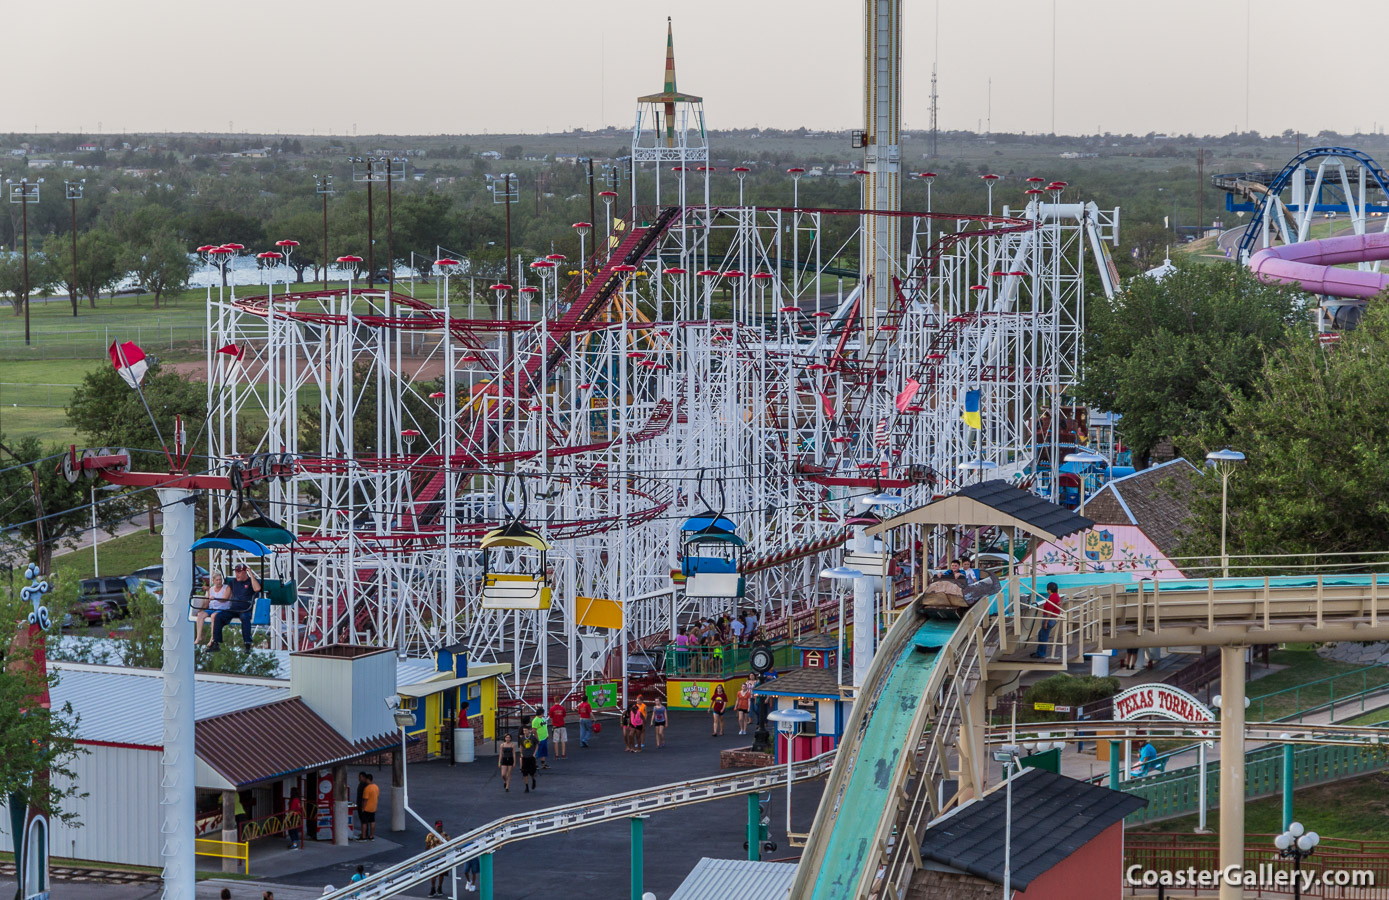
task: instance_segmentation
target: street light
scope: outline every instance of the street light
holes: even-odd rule
[[[844,627],[844,593],[841,589],[838,593],[838,618],[837,639],[836,672],[837,685],[843,685]],[[826,579],[851,581],[863,577],[864,572],[842,564],[831,568],[822,569],[819,576]]]
[[[1301,900],[1301,884],[1300,873],[1302,860],[1313,855],[1320,842],[1320,836],[1315,832],[1307,832],[1300,822],[1291,822],[1286,831],[1274,838],[1274,844],[1281,858],[1292,858],[1294,867],[1294,900]]]
[[[1236,466],[1246,461],[1245,453],[1227,448],[1210,452],[1205,456],[1208,464],[1214,466],[1221,476],[1222,492],[1221,521],[1221,543],[1222,577],[1229,577],[1227,547],[1227,520],[1228,480]]]
[[[84,197],[85,178],[78,181],[65,181],[65,194],[71,205],[71,224],[70,229],[72,256],[72,278],[70,296],[74,318],[78,315],[77,252],[76,201]]]
[[[408,797],[407,734],[406,729],[416,724],[415,712],[400,707],[399,697],[388,697],[383,699],[401,733],[401,786],[404,809],[430,833],[443,842],[444,837],[432,827],[429,822],[417,814],[410,805]],[[451,869],[450,874],[452,882],[452,896],[457,897],[456,879],[456,873]]]
[[[793,737],[802,725],[811,722],[815,716],[807,710],[793,708],[791,709],[779,709],[768,714],[768,719],[775,722],[785,738],[787,765],[787,798],[786,802],[787,824],[786,832],[788,843],[792,832],[791,806],[792,770],[794,755]]]
[[[38,202],[40,198],[40,185],[44,182],[41,177],[35,184],[23,179],[17,184],[7,178],[6,182],[9,186],[10,202],[20,204],[22,208],[23,248],[23,304],[25,319],[25,340],[26,346],[30,345],[30,311],[29,294],[30,290],[29,269],[29,253],[27,231],[27,208],[29,204]]]
[[[1003,900],[1012,900],[1011,881],[1011,831],[1012,809],[1011,801],[1013,772],[1022,748],[1015,744],[1009,744],[992,753],[994,760],[1006,764],[1008,771],[1005,780],[1006,793],[1005,812],[1005,852],[1003,879]]]
[[[1100,463],[1107,463],[1108,461],[1105,457],[1092,451],[1087,450],[1067,454],[1063,457],[1063,461],[1075,464],[1082,469],[1078,472],[1080,487],[1079,514],[1083,516],[1085,505],[1085,474],[1083,467]]]
[[[322,244],[323,286],[324,290],[328,290],[328,269],[329,265],[328,246],[328,197],[335,193],[332,175],[314,175],[316,191],[322,198]]]

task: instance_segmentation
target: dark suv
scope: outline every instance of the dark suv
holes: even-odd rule
[[[105,576],[81,580],[79,596],[73,610],[74,616],[90,624],[98,624],[127,614],[131,589],[131,578]]]

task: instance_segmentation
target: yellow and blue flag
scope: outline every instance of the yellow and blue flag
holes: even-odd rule
[[[962,415],[962,419],[968,427],[978,430],[982,429],[982,423],[980,407],[980,391],[976,389],[967,391],[965,395],[964,408]]]

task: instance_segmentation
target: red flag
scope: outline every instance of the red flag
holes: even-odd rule
[[[220,354],[224,354],[229,356],[234,360],[239,361],[244,358],[245,351],[244,347],[241,347],[234,343],[232,343],[219,348],[216,352]]]
[[[834,409],[832,400],[827,393],[821,392],[817,392],[820,399],[826,417],[832,419],[834,416]]]
[[[914,378],[909,378],[905,383],[905,389],[896,396],[895,405],[899,412],[905,412],[912,403],[920,387],[920,382]]]
[[[148,367],[143,351],[133,342],[120,343],[114,340],[109,349],[110,357],[115,368],[122,379],[132,388],[138,388],[141,384]]]

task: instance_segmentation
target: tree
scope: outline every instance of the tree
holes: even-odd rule
[[[158,425],[157,431],[136,392],[123,381],[111,365],[101,365],[87,374],[75,392],[66,413],[69,422],[91,446],[123,447],[134,450],[160,451],[160,436],[172,441],[176,416],[181,414],[191,440],[197,435],[207,415],[206,385],[172,371],[166,372],[157,360],[147,357],[151,362],[142,385],[143,394]]]
[[[70,823],[77,822],[75,815],[60,808],[64,800],[85,796],[70,765],[82,751],[76,744],[77,718],[70,704],[45,709],[34,700],[57,683],[57,676],[51,673],[46,681],[33,665],[33,651],[27,640],[0,636],[0,797],[11,798],[18,796],[55,818]],[[0,591],[0,623],[24,622],[32,608],[21,597]],[[48,778],[34,778],[35,772],[47,772]]]
[[[9,554],[18,558],[20,550],[44,571],[50,571],[53,552],[61,546],[75,546],[91,523],[87,482],[83,480],[71,485],[58,470],[59,457],[67,448],[54,444],[44,446],[36,436],[12,442],[0,436],[0,516],[0,549],[13,551]],[[109,502],[98,506],[98,523],[110,530],[119,522],[124,504]]]
[[[23,315],[25,303],[25,275],[23,254],[16,253],[0,257],[0,293],[4,293],[11,304],[15,315]],[[31,252],[29,257],[28,276],[29,297],[46,293],[52,285],[51,269],[48,258],[44,253]]]
[[[76,285],[73,284],[72,250],[70,240],[61,235],[49,242],[53,271],[56,283],[69,293],[75,292],[86,297],[92,310],[96,308],[96,302],[101,292],[111,290],[124,274],[121,264],[121,246],[114,236],[103,230],[96,229],[78,234]]]
[[[159,308],[160,299],[164,294],[179,291],[186,287],[193,268],[192,262],[182,242],[173,233],[165,231],[154,236],[147,245],[131,248],[127,263],[138,286],[153,295],[154,308]]]
[[[1231,554],[1363,552],[1381,546],[1389,507],[1389,343],[1389,315],[1383,296],[1369,304],[1367,315],[1356,330],[1342,333],[1339,342],[1324,347],[1311,333],[1302,333],[1269,356],[1248,396],[1229,391],[1229,415],[1191,441],[1203,452],[1229,445],[1245,453],[1248,460],[1228,477],[1229,543]],[[1219,477],[1202,478],[1193,500],[1191,523],[1194,527],[1179,553],[1214,557],[1219,551],[1221,492]]]
[[[1308,329],[1308,315],[1294,290],[1260,284],[1244,267],[1232,264],[1209,265],[1177,263],[1177,270],[1160,281],[1144,277],[1130,279],[1113,301],[1096,300],[1087,307],[1085,360],[1078,395],[1091,405],[1123,415],[1121,430],[1139,463],[1145,466],[1152,449],[1163,439],[1195,434],[1220,422],[1228,412],[1232,397],[1245,396],[1257,379],[1266,353],[1282,345],[1294,328]]]

